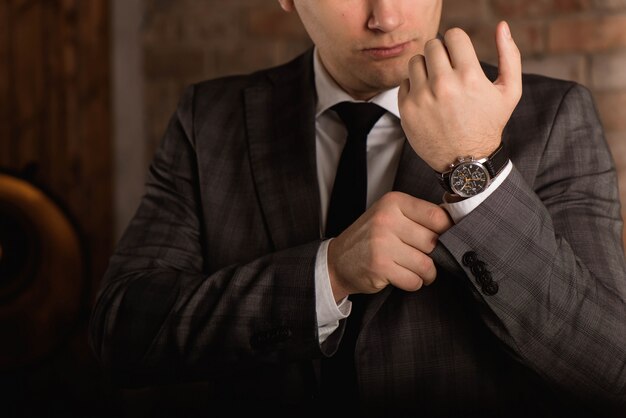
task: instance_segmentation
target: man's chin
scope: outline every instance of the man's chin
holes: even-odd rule
[[[384,91],[398,87],[402,81],[406,79],[409,76],[403,72],[399,72],[395,74],[391,73],[388,71],[372,71],[367,73],[364,72],[358,75],[358,88],[351,90],[346,90],[356,98],[368,100],[374,96]]]
[[[388,74],[386,74],[371,78],[371,85],[375,87],[376,90],[382,91],[394,88],[399,86],[408,76],[404,75],[405,74],[391,76]]]
[[[376,68],[370,73],[368,78],[371,83],[371,85],[379,87],[381,90],[385,90],[399,86],[408,76],[408,63],[389,63],[386,65],[382,65]]]

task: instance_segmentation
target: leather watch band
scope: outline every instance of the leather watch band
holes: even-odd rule
[[[505,167],[509,160],[509,156],[504,144],[504,142],[501,142],[500,146],[488,157],[484,164],[488,171],[492,179],[496,177]]]
[[[436,176],[439,182],[439,183],[444,190],[449,193],[453,193],[449,183],[450,183],[450,177],[451,171],[448,171],[443,173],[437,172],[436,171]]]

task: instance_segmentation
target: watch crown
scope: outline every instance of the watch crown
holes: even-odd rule
[[[473,156],[460,156],[462,157],[458,157],[456,161],[449,166],[453,167],[462,163],[466,162],[470,162],[475,161],[475,160]]]

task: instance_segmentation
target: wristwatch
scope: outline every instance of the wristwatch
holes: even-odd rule
[[[472,157],[460,157],[455,163],[451,164],[450,169],[442,173],[436,172],[437,177],[442,187],[449,193],[462,197],[469,197],[474,196],[484,191],[495,177],[499,174],[509,161],[509,156],[502,142],[492,154],[486,158],[476,160]]]

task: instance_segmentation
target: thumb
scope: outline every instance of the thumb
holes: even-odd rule
[[[512,37],[509,26],[506,21],[501,21],[498,25],[496,31],[496,43],[498,55],[498,59],[499,75],[494,84],[505,95],[517,101],[521,95],[522,87],[522,68],[520,52]]]

